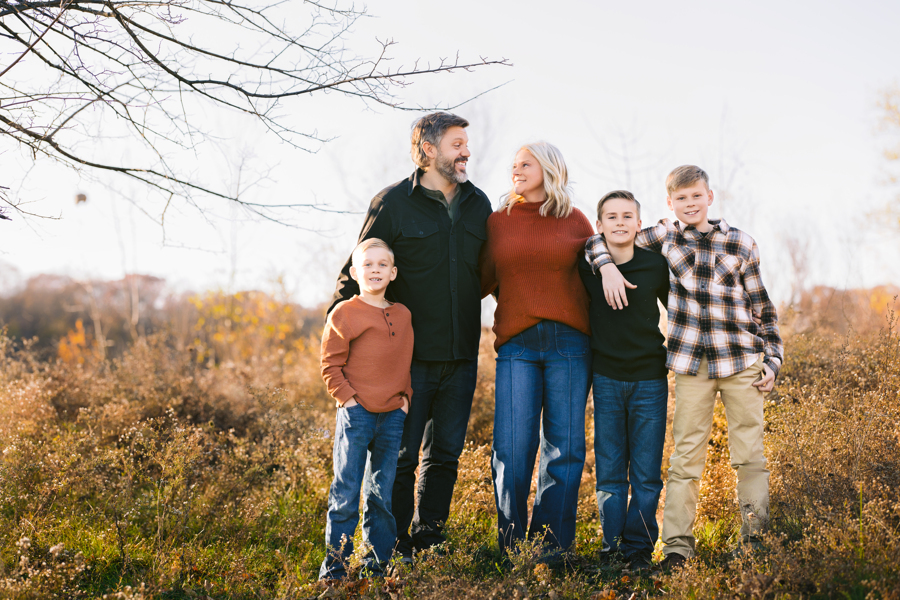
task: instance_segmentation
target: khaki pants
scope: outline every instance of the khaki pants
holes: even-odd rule
[[[762,534],[766,528],[768,516],[768,484],[769,476],[763,451],[763,393],[750,384],[758,380],[763,370],[762,358],[752,366],[734,375],[719,379],[708,379],[708,362],[704,356],[696,376],[675,374],[676,391],[673,430],[675,447],[668,472],[662,534],[665,555],[676,553],[689,558],[695,553],[695,539],[692,532],[695,520],[701,478],[705,465],[707,447],[713,421],[716,392],[720,392],[726,415],[731,463],[737,472],[737,494],[742,516],[741,540]]]

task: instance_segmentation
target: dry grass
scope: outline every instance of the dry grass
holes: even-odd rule
[[[62,357],[48,360],[46,352],[0,334],[0,598],[308,598],[323,594],[315,580],[322,555],[334,412],[318,376],[316,338],[302,335],[286,304],[258,296],[237,298],[207,297],[194,306],[193,340],[160,326],[108,360],[74,329]],[[795,333],[787,342],[788,355],[779,387],[767,403],[767,453],[772,474],[772,529],[765,552],[737,560],[730,558],[739,520],[722,413],[717,413],[697,521],[699,558],[678,574],[639,577],[596,562],[599,548],[591,452],[582,483],[576,551],[567,569],[549,570],[531,546],[506,564],[497,552],[490,464],[494,360],[488,335],[483,340],[477,391],[448,530],[450,555],[425,557],[415,570],[378,585],[347,587],[336,595],[381,598],[636,598],[654,596],[705,598],[891,597],[900,584],[900,499],[900,344],[890,326],[878,334],[854,337]],[[589,417],[587,431],[590,445],[593,425]]]

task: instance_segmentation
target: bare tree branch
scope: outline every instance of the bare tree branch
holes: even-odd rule
[[[239,0],[0,0],[0,56],[13,57],[9,65],[0,65],[0,133],[36,160],[46,157],[88,172],[112,172],[140,183],[158,195],[161,206],[177,199],[197,207],[192,196],[201,195],[237,203],[267,219],[279,220],[277,209],[331,210],[315,202],[270,205],[245,201],[217,180],[204,180],[185,153],[197,158],[204,143],[222,143],[203,116],[216,111],[231,111],[259,122],[277,140],[312,153],[330,138],[297,123],[302,112],[294,103],[298,98],[330,93],[400,110],[430,110],[438,107],[409,106],[396,94],[421,75],[471,71],[486,66],[511,65],[506,59],[463,60],[459,56],[406,66],[391,63],[392,40],[378,41],[381,49],[375,57],[357,56],[345,44],[350,28],[367,13],[351,4],[270,0],[254,6]],[[465,103],[457,101],[442,108],[452,109]]]

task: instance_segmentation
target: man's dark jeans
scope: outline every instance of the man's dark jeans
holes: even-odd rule
[[[463,450],[476,382],[477,364],[476,360],[436,361],[421,361],[413,359],[411,369],[412,402],[405,421],[392,497],[392,508],[397,526],[397,551],[404,556],[411,556],[414,548],[420,550],[444,542],[443,527],[448,518],[453,490],[457,478],[458,460]],[[417,491],[414,491],[420,446],[423,451]]]

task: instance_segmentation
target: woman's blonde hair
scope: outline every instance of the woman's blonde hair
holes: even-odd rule
[[[539,215],[544,216],[550,215],[560,218],[568,217],[573,209],[566,164],[558,148],[546,142],[541,141],[522,145],[515,154],[524,149],[531,153],[542,168],[543,184],[547,199],[539,209]],[[498,212],[506,210],[509,215],[514,205],[525,201],[523,197],[516,194],[514,187],[503,197]]]

